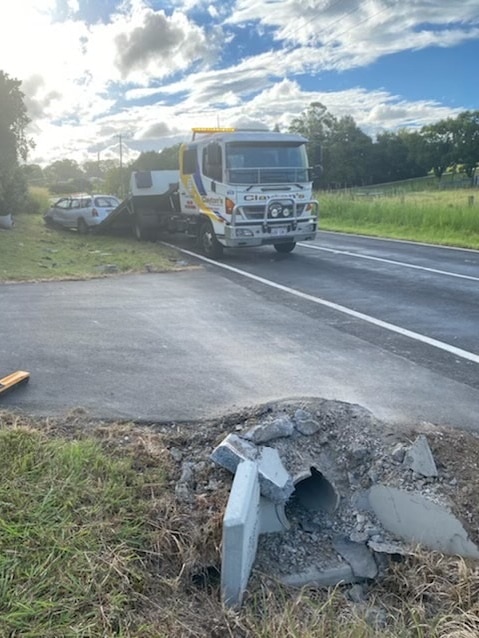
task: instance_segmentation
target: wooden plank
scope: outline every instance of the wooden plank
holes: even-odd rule
[[[20,371],[16,371],[0,379],[0,396],[17,387],[29,381],[30,376],[30,372]]]

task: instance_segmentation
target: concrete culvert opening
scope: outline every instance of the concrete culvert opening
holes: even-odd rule
[[[335,489],[329,480],[318,470],[314,467],[310,467],[310,473],[304,478],[299,478],[295,484],[295,490],[291,498],[305,509],[312,512],[322,511],[331,514],[337,509],[339,501],[339,497]]]

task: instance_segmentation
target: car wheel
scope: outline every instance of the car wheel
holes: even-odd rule
[[[88,234],[88,226],[83,218],[79,218],[77,221],[77,229],[78,233],[84,235]]]
[[[289,253],[293,251],[296,245],[296,242],[292,241],[291,242],[279,243],[274,244],[274,247],[277,252],[283,254]]]
[[[220,259],[223,253],[223,247],[217,239],[212,225],[210,221],[206,220],[201,224],[199,232],[198,241],[200,250],[202,251],[204,255],[212,259]]]

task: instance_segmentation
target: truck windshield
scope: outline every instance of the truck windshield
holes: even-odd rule
[[[269,142],[231,142],[226,145],[226,160],[227,182],[231,184],[270,184],[308,182],[308,160],[304,143]]]

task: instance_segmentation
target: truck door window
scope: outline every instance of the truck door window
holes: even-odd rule
[[[183,174],[195,174],[197,166],[196,153],[196,148],[185,149],[183,156]]]
[[[202,160],[202,171],[205,176],[217,181],[222,181],[222,150],[220,145],[212,143],[203,149]]]

